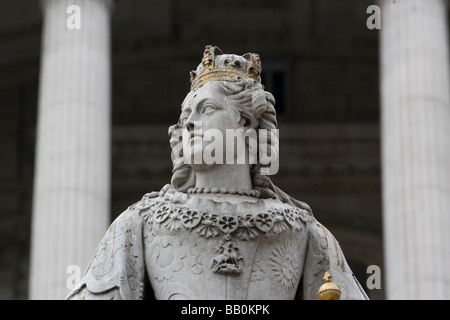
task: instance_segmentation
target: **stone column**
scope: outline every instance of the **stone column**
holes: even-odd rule
[[[381,111],[384,231],[386,295],[388,299],[450,299],[450,120],[448,27],[446,2],[442,0],[404,0],[386,1],[382,3],[381,46]]]
[[[69,291],[67,281],[72,274],[66,273],[69,266],[79,267],[83,273],[95,249],[109,225],[110,173],[110,84],[111,80],[110,55],[110,0],[43,0],[42,4],[43,14],[43,26],[40,86],[38,106],[36,157],[33,202],[29,298],[34,299],[64,299]],[[78,5],[80,17],[80,29],[70,29],[66,23],[76,11],[67,12],[70,5]]]

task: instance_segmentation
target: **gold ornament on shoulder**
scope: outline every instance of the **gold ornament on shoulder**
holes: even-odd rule
[[[341,291],[339,287],[336,283],[330,281],[332,277],[328,271],[326,271],[323,278],[324,284],[321,285],[318,292],[318,296],[320,300],[339,300],[341,295]]]

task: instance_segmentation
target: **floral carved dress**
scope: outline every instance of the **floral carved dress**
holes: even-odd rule
[[[197,195],[188,196],[184,193],[181,200],[168,197],[162,193],[153,192],[144,196],[142,200],[131,206],[113,222],[99,245],[83,278],[76,288],[68,295],[69,299],[213,299],[228,300],[251,299],[318,299],[317,294],[325,271],[331,273],[334,281],[340,286],[342,293],[341,299],[366,299],[367,297],[350,269],[335,238],[306,210],[287,204],[275,199],[247,199],[234,203],[217,201]]]

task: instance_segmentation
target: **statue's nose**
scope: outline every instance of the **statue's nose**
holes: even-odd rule
[[[193,121],[187,121],[185,124],[187,130],[189,131],[193,131],[194,129],[194,125]]]
[[[193,131],[195,126],[195,121],[197,121],[196,113],[194,112],[192,112],[189,116],[185,123],[185,125],[188,131]]]

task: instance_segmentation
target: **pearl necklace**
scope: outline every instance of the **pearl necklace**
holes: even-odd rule
[[[193,187],[194,188],[189,188],[187,191],[188,194],[198,194],[202,193],[207,194],[225,194],[244,195],[259,198],[260,196],[260,192],[259,190],[251,189],[245,189],[229,188],[229,189],[224,187],[220,188],[216,187],[211,188]]]

